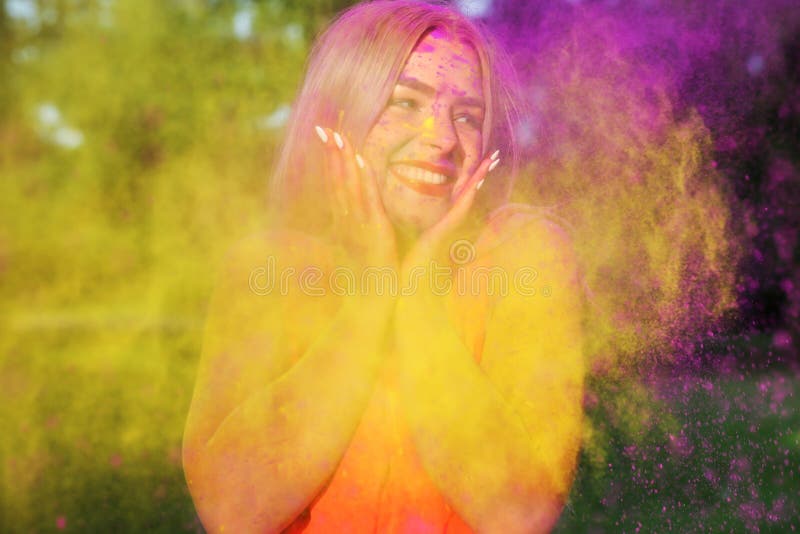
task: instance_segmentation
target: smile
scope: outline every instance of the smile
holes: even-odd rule
[[[390,169],[395,178],[408,187],[422,194],[441,197],[448,196],[452,187],[454,180],[451,173],[446,169],[432,165],[423,163],[402,163],[393,165]]]

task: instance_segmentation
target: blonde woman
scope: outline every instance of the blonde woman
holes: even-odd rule
[[[209,532],[542,532],[553,528],[569,491],[580,441],[583,364],[581,352],[581,305],[571,244],[559,227],[507,202],[516,168],[514,79],[510,68],[485,31],[449,7],[409,1],[378,1],[359,4],[342,13],[317,40],[272,181],[277,224],[267,233],[245,240],[232,249],[211,303],[199,372],[184,439],[184,472],[200,518]]]

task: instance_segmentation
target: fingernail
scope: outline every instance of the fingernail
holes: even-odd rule
[[[485,180],[486,179],[481,179],[478,183],[476,187],[476,190],[479,190],[482,186]]]
[[[344,144],[343,140],[338,132],[333,132],[333,134],[334,140],[339,149],[343,149],[344,148]]]
[[[362,157],[358,154],[356,154],[355,157],[357,164],[361,169],[364,169],[365,167],[365,163]]]
[[[319,126],[315,126],[315,130],[317,134],[323,143],[327,143],[328,141],[328,137],[324,129]]]
[[[496,168],[499,165],[500,161],[501,160],[497,159],[493,161],[488,168],[488,172],[490,172]]]
[[[499,157],[500,151],[498,148],[490,157],[490,160],[494,161],[495,160]]]

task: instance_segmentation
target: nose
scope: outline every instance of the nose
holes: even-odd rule
[[[443,109],[439,110],[435,110],[432,115],[426,118],[422,125],[421,139],[425,145],[436,149],[444,154],[448,154],[454,150],[458,144],[459,140],[450,116],[450,113]]]

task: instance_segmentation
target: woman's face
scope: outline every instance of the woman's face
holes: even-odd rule
[[[438,29],[426,35],[415,47],[385,108],[365,140],[363,154],[374,169],[387,215],[396,227],[407,236],[415,236],[441,219],[451,206],[453,189],[465,182],[478,166],[483,151],[482,132],[485,109],[480,62],[473,47]]]

